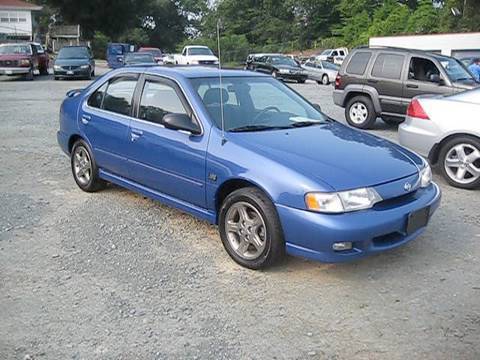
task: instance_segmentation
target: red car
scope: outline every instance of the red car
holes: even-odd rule
[[[39,44],[31,43],[14,43],[10,44],[4,44],[0,45],[0,75],[24,75],[26,79],[33,80],[34,75],[39,75],[40,73],[47,74],[48,72],[49,61],[48,56]]]
[[[159,48],[147,47],[142,47],[138,49],[138,52],[146,52],[152,54],[152,55],[157,63],[163,63],[163,56],[162,52]]]

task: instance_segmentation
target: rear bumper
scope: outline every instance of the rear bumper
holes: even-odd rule
[[[321,214],[289,207],[277,204],[277,209],[283,228],[286,244],[286,249],[289,254],[323,262],[343,262],[357,259],[369,255],[398,247],[416,238],[427,228],[425,226],[410,234],[406,233],[407,220],[410,213],[426,207],[430,207],[430,217],[440,205],[441,192],[437,185],[433,183],[427,188],[418,190],[413,200],[387,209],[374,209],[341,214]],[[353,250],[333,251],[332,245],[338,242],[353,242]]]
[[[30,72],[30,68],[28,67],[0,67],[0,75],[14,75],[27,74]]]
[[[427,121],[419,119],[411,118],[407,116],[405,122],[400,125],[398,131],[400,144],[414,151],[427,158],[429,155],[431,150],[438,141],[439,137],[443,132],[431,121]]]
[[[57,141],[60,147],[65,154],[69,155],[69,145],[68,147],[69,138],[66,133],[63,132],[59,130],[58,132],[57,130]]]
[[[345,91],[343,90],[339,90],[335,89],[333,92],[333,100],[335,104],[339,106],[344,107],[345,93]]]

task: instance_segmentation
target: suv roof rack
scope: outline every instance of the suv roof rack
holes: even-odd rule
[[[440,55],[445,56],[447,55],[439,54],[435,53],[432,51],[418,49],[399,47],[383,45],[361,45],[356,47],[352,50],[359,49],[387,49],[405,51],[420,53],[426,53],[434,55]]]

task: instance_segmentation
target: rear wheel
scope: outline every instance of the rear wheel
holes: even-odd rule
[[[345,116],[347,121],[351,126],[362,129],[368,129],[372,127],[376,119],[376,115],[373,104],[370,98],[366,96],[356,96],[349,100],[345,109]]]
[[[324,74],[322,77],[322,84],[324,85],[328,85],[330,83],[329,78],[327,74]]]
[[[450,185],[457,187],[467,189],[474,189],[480,187],[480,139],[469,136],[459,136],[450,140],[441,148],[439,156],[439,163],[442,174]]]
[[[306,79],[301,79],[297,80],[298,83],[302,83],[302,84],[306,82]]]
[[[91,151],[87,143],[82,140],[78,140],[73,146],[71,153],[71,166],[74,179],[77,184],[83,191],[89,192],[93,192],[103,189],[106,182],[99,178],[98,168],[94,159]]]
[[[285,247],[282,228],[275,207],[269,198],[259,189],[252,187],[238,189],[228,195],[221,207],[219,217],[219,229],[222,242],[228,254],[234,261],[243,266],[252,269],[258,269],[266,267],[281,259],[285,251]]]

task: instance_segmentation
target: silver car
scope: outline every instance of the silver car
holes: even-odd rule
[[[400,144],[409,148],[428,158],[431,164],[437,166],[447,181],[452,185],[460,188],[471,189],[480,187],[480,88],[449,96],[427,96],[414,98],[410,104],[405,122],[399,126],[399,136]]]
[[[301,67],[308,73],[308,78],[316,81],[320,84],[327,85],[335,81],[338,72],[339,66],[331,63],[327,61],[313,61],[309,60]]]

